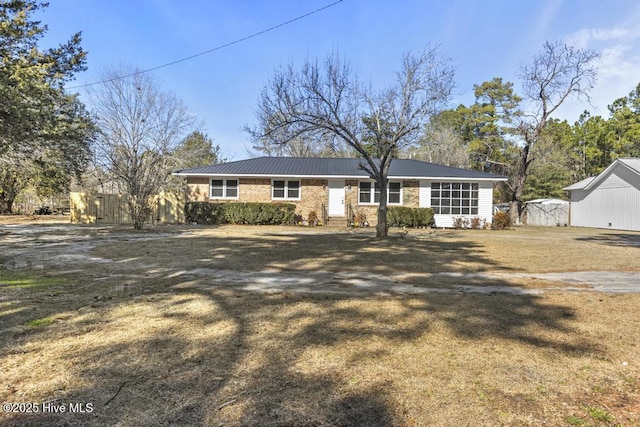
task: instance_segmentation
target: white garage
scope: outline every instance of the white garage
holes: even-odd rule
[[[640,231],[640,158],[621,158],[616,160],[598,176],[586,179],[565,188],[570,194],[571,205],[570,210],[570,226],[604,228],[624,230]]]

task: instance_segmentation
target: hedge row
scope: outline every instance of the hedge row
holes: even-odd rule
[[[189,202],[185,204],[185,218],[188,223],[205,224],[245,224],[256,225],[279,224],[291,224],[294,222],[296,206],[294,204],[278,203],[224,203],[216,204],[205,202]]]
[[[435,225],[434,218],[434,210],[431,208],[420,208],[398,207],[389,207],[387,213],[387,222],[389,226],[396,227],[422,227],[433,226]]]

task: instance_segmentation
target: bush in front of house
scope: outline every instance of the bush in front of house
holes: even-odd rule
[[[295,205],[283,203],[223,203],[217,204],[205,202],[189,202],[185,204],[185,218],[188,223],[205,224],[247,224],[251,225],[282,224],[290,224],[294,222],[295,209]]]
[[[491,228],[497,230],[503,230],[511,228],[512,222],[509,213],[500,211],[493,215],[493,220]]]
[[[429,227],[435,225],[434,218],[434,210],[431,208],[414,208],[393,206],[395,207],[389,207],[387,213],[387,222],[390,227]]]
[[[219,223],[222,216],[220,205],[213,204],[206,202],[187,202],[185,205],[185,220],[187,223],[204,224],[215,224]]]

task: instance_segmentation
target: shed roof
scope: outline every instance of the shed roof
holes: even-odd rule
[[[364,159],[354,158],[311,158],[289,157],[262,157],[226,163],[179,170],[173,173],[179,176],[239,176],[282,177],[349,178],[366,178],[370,176],[359,166]],[[388,178],[445,178],[502,181],[507,180],[505,176],[452,167],[410,159],[394,159],[391,164]]]
[[[541,204],[545,205],[556,204],[569,204],[569,202],[565,200],[557,199],[536,199],[525,202],[525,204]]]

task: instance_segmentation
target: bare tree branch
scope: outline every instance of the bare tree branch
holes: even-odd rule
[[[601,57],[601,53],[586,49],[578,49],[560,42],[546,42],[541,53],[535,56],[531,64],[522,68],[520,73],[523,84],[524,95],[532,110],[528,115],[523,116],[517,127],[518,132],[522,138],[523,144],[519,163],[517,167],[517,174],[513,187],[513,195],[510,212],[514,221],[518,220],[522,212],[521,198],[531,164],[533,163],[532,148],[536,144],[553,113],[570,97],[590,101],[589,93],[595,84],[597,73],[596,63]]]
[[[360,84],[348,63],[335,54],[328,56],[323,62],[307,60],[299,71],[290,65],[277,70],[262,92],[258,104],[257,114],[258,127],[247,130],[254,142],[254,147],[290,146],[301,139],[310,139],[317,143],[337,140],[351,148],[362,157],[361,168],[378,182],[381,194],[378,215],[377,235],[381,237],[387,234],[386,218],[387,178],[390,164],[399,149],[415,142],[426,120],[446,104],[454,87],[454,70],[441,55],[438,47],[428,47],[420,55],[406,54],[390,88],[377,92]],[[326,137],[323,142],[318,136]]]
[[[140,229],[148,219],[152,209],[151,203],[154,196],[160,192],[166,183],[172,160],[170,154],[178,144],[196,125],[196,119],[187,110],[183,103],[174,94],[161,92],[154,81],[146,74],[136,74],[134,70],[111,69],[104,72],[101,78],[108,82],[89,93],[99,128],[99,132],[95,146],[96,162],[106,170],[119,184],[120,188],[128,197],[128,208],[135,228]],[[112,77],[131,73],[127,79],[118,79]]]

